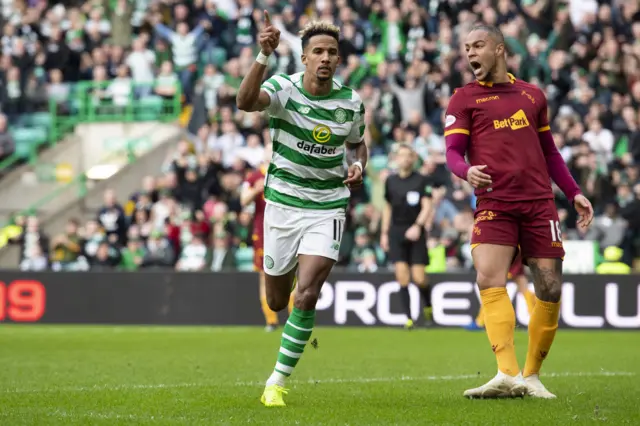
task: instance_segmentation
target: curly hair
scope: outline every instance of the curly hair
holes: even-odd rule
[[[333,37],[337,41],[339,41],[340,35],[340,29],[336,26],[328,22],[324,21],[312,21],[307,24],[299,33],[302,43],[303,51],[308,44],[310,39],[314,36],[319,35],[327,35]]]

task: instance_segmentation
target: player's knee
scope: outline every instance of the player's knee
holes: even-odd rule
[[[298,291],[296,295],[295,302],[295,306],[303,310],[314,310],[319,297],[319,293],[311,286],[306,286],[303,290],[302,286]]]
[[[539,296],[542,301],[550,302],[555,303],[559,302],[561,298],[562,288],[562,280],[558,277],[549,277],[549,279],[543,281],[538,285],[539,291]]]
[[[506,287],[506,280],[505,276],[497,274],[489,274],[478,271],[476,280],[478,285],[481,290],[483,289],[499,287]]]
[[[534,280],[537,296],[543,301],[555,303],[560,301],[562,289],[562,264],[559,259],[552,263],[543,261],[536,259],[530,259],[529,264]]]
[[[289,299],[287,297],[286,299],[276,294],[267,294],[267,303],[270,309],[276,312],[278,312],[284,309],[288,306]]]

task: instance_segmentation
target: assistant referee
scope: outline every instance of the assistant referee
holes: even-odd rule
[[[411,330],[414,326],[414,321],[411,315],[410,304],[410,296],[408,286],[412,278],[414,284],[418,286],[424,303],[424,314],[425,324],[430,324],[432,315],[431,300],[431,293],[427,281],[425,269],[429,262],[426,240],[426,232],[425,228],[432,206],[432,186],[431,179],[414,171],[414,167],[417,157],[412,147],[406,144],[400,144],[396,152],[396,161],[398,168],[398,173],[387,178],[385,186],[385,194],[386,204],[383,212],[382,221],[381,247],[388,253],[388,258],[394,264],[396,281],[401,285],[401,296],[403,307],[407,317],[405,328]]]

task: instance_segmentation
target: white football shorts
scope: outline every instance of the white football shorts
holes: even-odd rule
[[[301,254],[323,256],[337,261],[345,222],[345,213],[334,210],[306,210],[296,209],[270,203],[266,204],[264,215],[264,256],[263,267],[266,274],[273,276],[279,276],[287,273],[297,265],[297,256]]]

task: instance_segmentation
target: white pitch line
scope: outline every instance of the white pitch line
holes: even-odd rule
[[[69,387],[37,389],[0,389],[0,394],[25,393],[45,393],[107,391],[130,390],[144,390],[209,387],[221,386],[220,384],[208,383],[178,383],[174,384],[133,384],[111,385],[100,385],[77,387]],[[451,381],[464,380],[476,378],[489,377],[485,375],[471,374],[466,375],[418,376],[405,376],[369,378],[350,378],[343,379],[339,378],[296,380],[289,380],[287,384],[317,384],[376,383],[428,381]],[[543,374],[543,378],[578,377],[605,377],[636,376],[635,372],[615,372],[601,371],[599,372],[564,372]],[[263,386],[265,381],[240,381],[233,384],[237,386]]]
[[[324,379],[292,380],[287,381],[287,384],[332,384],[355,383],[366,383],[414,381],[451,381],[471,379],[481,377],[485,377],[485,375],[471,374],[465,375],[424,376],[406,376],[390,377],[368,378],[340,379]],[[575,372],[549,373],[543,374],[542,378],[571,377],[598,377],[621,376],[634,376],[636,373],[628,372],[609,372],[604,371],[600,372]],[[264,385],[264,381],[260,382],[236,382],[236,386],[249,386]]]

